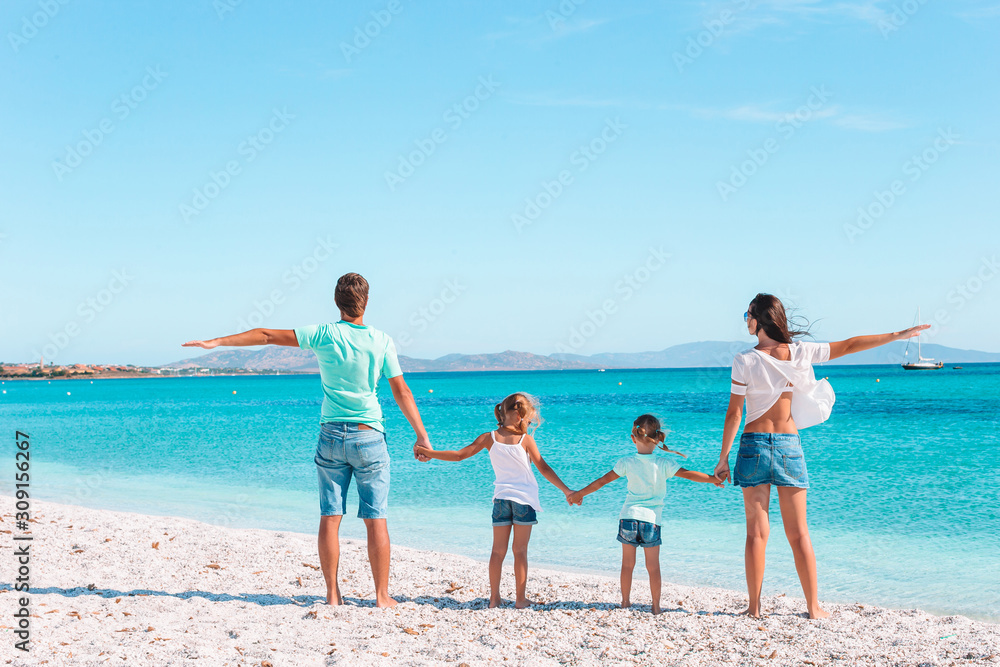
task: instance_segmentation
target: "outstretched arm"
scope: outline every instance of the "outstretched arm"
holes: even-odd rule
[[[401,374],[388,380],[394,399],[416,434],[417,438],[414,448],[414,454],[417,459],[425,462],[429,459],[424,455],[417,453],[417,448],[432,449],[428,436],[424,427],[412,393]]]
[[[729,455],[742,419],[744,396],[740,394],[731,393],[729,405],[727,409],[724,426],[723,441],[719,461],[714,471],[714,477],[722,483],[730,477]]]
[[[487,446],[491,439],[489,434],[483,434],[476,439],[473,443],[459,450],[434,450],[429,447],[416,446],[414,450],[418,457],[422,456],[428,459],[432,459],[455,462],[464,460],[480,452]]]
[[[566,486],[555,472],[545,461],[541,455],[532,436],[526,436],[524,445],[529,457],[532,462],[543,476],[567,496],[573,492],[567,485]]]
[[[183,347],[199,347],[205,349],[212,349],[219,346],[243,346],[276,345],[294,347],[299,347],[298,341],[293,330],[286,330],[264,329],[258,328],[234,335],[205,340],[195,340],[184,343]]]
[[[675,474],[675,476],[690,480],[696,482],[713,484],[721,489],[723,486],[722,482],[717,477],[708,475],[697,471],[692,471],[682,468],[680,468]]]
[[[858,336],[843,340],[830,343],[830,360],[880,346],[899,340],[902,340],[917,336],[923,331],[931,327],[928,323],[897,332],[878,335]]]
[[[598,490],[607,484],[621,477],[613,469],[600,478],[592,482],[582,489],[571,494],[568,499],[573,504],[582,504],[583,497]]]

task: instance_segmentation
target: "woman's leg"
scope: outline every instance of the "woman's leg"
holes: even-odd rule
[[[644,552],[646,568],[649,575],[650,587],[652,602],[652,613],[655,615],[661,613],[660,601],[661,597],[661,580],[659,556],[660,546],[644,548]]]
[[[805,597],[810,618],[827,618],[830,614],[821,608],[818,598],[818,587],[815,557],[807,526],[807,489],[794,487],[778,487],[779,506],[786,536],[792,549],[796,568]]]
[[[494,539],[489,566],[490,588],[490,597],[489,608],[496,608],[503,602],[500,593],[500,583],[502,571],[502,565],[506,555],[512,526],[493,526]]]
[[[636,547],[632,545],[622,543],[622,562],[620,579],[621,583],[622,600],[621,607],[626,608],[630,607],[630,595],[632,580],[632,576],[636,560]]]
[[[746,613],[753,617],[759,617],[761,613],[760,602],[765,564],[766,546],[769,534],[769,519],[768,514],[770,491],[770,484],[766,484],[743,489],[745,507],[747,532],[745,548],[745,563],[749,602]]]
[[[515,581],[516,587],[516,597],[515,608],[520,609],[525,608],[533,604],[526,596],[526,585],[528,568],[527,549],[532,527],[531,525],[513,525],[513,543],[512,550],[514,558]]]

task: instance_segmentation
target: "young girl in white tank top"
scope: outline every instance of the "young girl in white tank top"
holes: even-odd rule
[[[538,484],[531,468],[532,462],[544,477],[568,497],[573,491],[566,486],[541,456],[533,437],[527,432],[533,423],[536,427],[541,422],[537,401],[530,395],[520,392],[508,396],[494,407],[498,428],[494,431],[482,434],[470,445],[460,450],[449,451],[416,448],[416,454],[443,461],[462,461],[485,449],[488,451],[495,475],[492,518],[494,539],[489,568],[491,593],[489,607],[494,608],[503,603],[499,590],[503,562],[513,533],[513,546],[516,593],[515,608],[522,609],[532,604],[526,596],[527,564],[527,548],[532,526],[537,523],[536,512],[541,511],[538,492]]]

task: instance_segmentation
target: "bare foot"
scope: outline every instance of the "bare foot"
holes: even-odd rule
[[[527,608],[535,604],[534,602],[526,598],[516,601],[515,605],[515,609],[522,609]]]
[[[376,606],[380,608],[391,608],[396,606],[399,603],[393,599],[389,597],[382,599],[377,599]]]
[[[622,609],[626,609],[631,607],[631,604],[629,600],[625,599],[622,600],[621,607]]]
[[[495,598],[491,597],[489,603],[489,608],[491,609],[496,608],[502,605],[502,598]]]
[[[659,604],[652,606],[652,614],[654,615],[658,615],[662,613],[662,610]]]
[[[809,610],[809,617],[811,620],[822,619],[830,617],[832,615],[828,612],[818,607],[814,610]]]
[[[747,617],[758,619],[762,617],[758,608],[755,613],[748,608],[739,614],[743,616],[749,616]]]
[[[332,606],[338,606],[343,604],[342,598],[339,589],[332,591],[327,590],[326,604]]]

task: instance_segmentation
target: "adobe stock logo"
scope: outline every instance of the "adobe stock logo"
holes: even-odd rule
[[[885,190],[877,189],[873,191],[873,197],[867,205],[858,207],[855,223],[845,223],[842,228],[848,241],[853,244],[887,214],[890,209],[908,192],[907,183],[902,179],[894,179]],[[909,183],[917,183],[961,137],[951,127],[940,129],[936,138],[921,152],[913,155],[903,163],[901,168],[903,175],[908,177]]]
[[[38,4],[39,10],[30,16],[23,16],[21,29],[18,33],[8,32],[8,40],[14,52],[19,52],[20,48],[28,44],[60,11],[62,6],[68,4],[70,0],[40,0]]]
[[[199,187],[193,188],[192,199],[179,203],[179,212],[184,223],[188,223],[207,209],[211,202],[218,198],[231,184],[234,178],[243,172],[244,166],[254,161],[288,126],[295,116],[287,111],[287,107],[281,110],[274,108],[269,122],[253,134],[249,135],[237,147],[237,153],[242,159],[233,159],[226,162],[223,169],[216,171],[209,171],[209,180]]]
[[[62,160],[57,159],[52,161],[52,170],[61,183],[67,175],[83,164],[84,160],[93,153],[118,126],[112,118],[104,117],[94,128],[82,130],[83,138],[74,144],[65,146],[65,154]],[[114,99],[110,106],[110,110],[119,123],[125,121],[147,98],[152,91],[156,90],[168,75],[160,66],[146,68],[146,73],[139,84]]]
[[[440,144],[444,144],[449,138],[448,130],[438,126],[424,138],[414,140],[415,149],[405,155],[399,154],[397,168],[393,171],[384,171],[384,178],[389,190],[393,192],[417,171],[435,152]],[[442,115],[442,120],[449,125],[451,131],[456,131],[488,100],[494,95],[501,84],[495,81],[492,75],[478,77],[478,83],[473,92],[448,108]]]
[[[379,36],[382,34],[383,29],[387,28],[393,21],[393,17],[402,12],[403,7],[399,0],[390,0],[384,8],[377,11],[370,12],[372,19],[362,26],[355,26],[354,37],[351,43],[342,41],[339,45],[346,62],[350,63]]]
[[[619,312],[619,306],[633,298],[653,276],[665,266],[671,255],[665,252],[662,246],[658,248],[650,246],[645,261],[630,272],[623,275],[614,285],[615,297],[605,299],[599,307],[585,312],[585,319],[571,327],[567,339],[555,345],[556,353],[576,353],[607,324],[610,318]]]
[[[114,271],[106,286],[93,295],[80,302],[76,310],[76,314],[79,319],[70,319],[60,330],[48,334],[49,342],[42,347],[41,351],[34,349],[33,354],[36,359],[42,356],[49,360],[55,360],[59,353],[71,344],[72,340],[83,333],[82,324],[89,324],[95,321],[100,314],[106,311],[121,293],[125,291],[134,280],[134,276],[129,274],[126,268]]]

